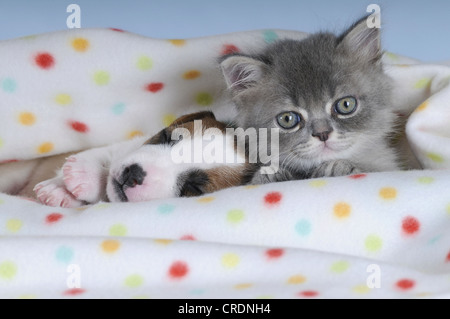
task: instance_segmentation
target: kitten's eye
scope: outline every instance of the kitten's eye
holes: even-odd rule
[[[342,98],[335,103],[335,111],[339,114],[344,115],[348,115],[352,113],[356,110],[357,106],[357,101],[354,97],[350,96]]]
[[[298,113],[292,112],[283,112],[285,113],[280,113],[276,118],[277,122],[282,128],[287,129],[291,129],[295,127],[300,123],[301,119],[300,115]]]

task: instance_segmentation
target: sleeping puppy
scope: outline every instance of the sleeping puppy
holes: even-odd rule
[[[253,171],[247,160],[244,150],[238,147],[234,136],[227,133],[227,127],[224,123],[217,121],[212,113],[206,111],[183,116],[174,121],[171,125],[150,138],[146,137],[139,137],[132,140],[104,147],[92,149],[66,157],[67,154],[44,159],[39,163],[34,163],[33,168],[24,169],[28,182],[20,187],[16,187],[15,195],[30,196],[33,190],[37,199],[44,204],[51,206],[75,207],[100,201],[123,202],[133,202],[172,197],[195,196],[216,191],[228,187],[246,184],[251,178]],[[62,166],[54,178],[54,168]]]

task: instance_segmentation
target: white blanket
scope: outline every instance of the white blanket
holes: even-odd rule
[[[450,68],[442,65],[425,65],[390,53],[385,55],[386,70],[395,79],[395,110],[409,118],[407,132],[410,143],[424,170],[365,174],[348,177],[315,179],[228,189],[198,198],[178,198],[138,203],[101,203],[79,209],[50,208],[26,199],[0,194],[0,298],[7,298],[404,298],[449,298],[450,292]],[[251,52],[278,38],[303,38],[305,33],[265,30],[186,40],[155,40],[115,30],[78,30],[40,35],[0,43],[0,160],[5,162],[39,157],[108,144],[143,134],[153,134],[180,115],[211,108],[221,120],[232,117],[236,112],[228,101],[217,60],[221,54],[234,51]]]

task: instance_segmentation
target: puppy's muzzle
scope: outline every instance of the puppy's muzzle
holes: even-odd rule
[[[138,185],[142,185],[147,174],[139,164],[133,164],[124,168],[119,178],[113,181],[116,192],[118,194],[121,201],[129,201],[124,191],[128,188],[132,188]]]

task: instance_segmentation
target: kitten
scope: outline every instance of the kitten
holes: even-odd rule
[[[396,116],[391,109],[391,79],[384,73],[381,61],[380,30],[376,28],[368,28],[364,17],[339,36],[328,33],[319,33],[313,34],[302,40],[280,40],[270,45],[262,53],[253,55],[233,54],[223,57],[220,64],[233,101],[236,106],[238,114],[235,120],[237,126],[244,128],[279,128],[279,156],[280,170],[274,175],[256,174],[252,183],[354,174],[360,172],[390,171],[399,169],[398,159],[394,150],[389,143],[389,136],[394,130]]]

